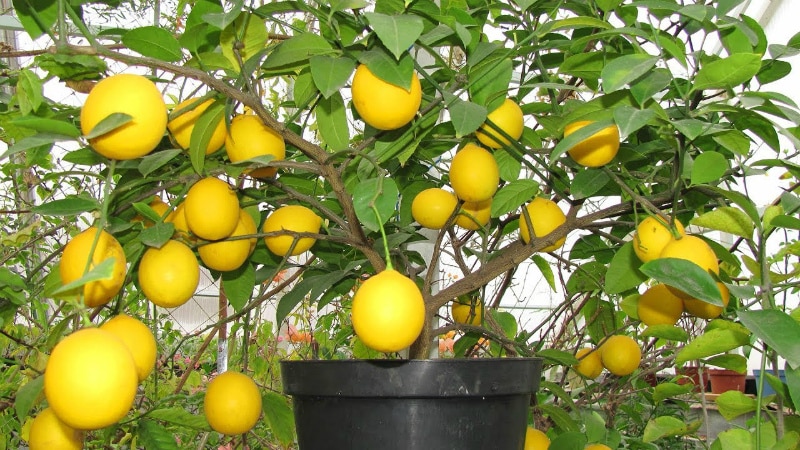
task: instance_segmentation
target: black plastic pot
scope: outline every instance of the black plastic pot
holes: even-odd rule
[[[542,360],[538,358],[507,358],[489,359],[470,359],[396,360],[281,361],[283,391],[292,396],[298,441],[301,450],[439,450],[449,449],[470,450],[523,450],[531,394],[537,391],[540,379]]]

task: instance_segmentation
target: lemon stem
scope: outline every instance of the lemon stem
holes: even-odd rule
[[[388,243],[381,216],[377,208],[372,202],[371,207],[377,219],[379,227],[383,242],[385,262],[386,262],[386,270],[393,270],[393,266],[390,257],[390,253]]]

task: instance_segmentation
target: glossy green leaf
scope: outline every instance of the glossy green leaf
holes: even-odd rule
[[[764,85],[783,79],[791,73],[792,68],[791,63],[784,61],[773,60],[771,61],[765,61],[761,69],[756,76],[757,79],[760,84]]]
[[[19,108],[23,115],[28,115],[34,113],[41,107],[44,102],[43,87],[43,82],[36,73],[28,69],[23,69],[19,71],[15,94]]]
[[[23,423],[38,399],[44,390],[44,378],[42,374],[24,384],[16,391],[14,407],[18,420]]]
[[[132,121],[133,117],[127,114],[121,113],[113,113],[103,119],[91,130],[83,137],[86,139],[92,139],[101,136],[122,126]]]
[[[795,337],[800,336],[800,324],[785,312],[775,309],[768,309],[764,310],[739,310],[737,314],[741,322],[760,339],[774,350],[793,367],[800,368],[800,341]]]
[[[694,225],[709,229],[720,231],[742,237],[746,239],[752,239],[755,226],[753,222],[745,212],[738,208],[733,206],[723,206],[710,211],[692,219],[690,223]]]
[[[605,292],[610,295],[619,294],[637,287],[647,280],[647,276],[638,270],[641,262],[634,252],[632,241],[628,241],[619,248],[611,262],[606,273],[604,285]]]
[[[310,58],[317,55],[329,55],[335,52],[328,41],[322,37],[312,33],[302,33],[283,41],[274,48],[268,55],[262,66],[265,69],[272,69],[296,67],[309,62]]]
[[[311,57],[309,61],[313,81],[317,88],[324,98],[329,98],[340,91],[346,85],[352,74],[355,67],[355,61],[349,58],[336,58],[325,55],[317,55]]]
[[[757,404],[756,400],[739,391],[730,390],[720,394],[715,401],[716,404],[721,415],[727,420],[731,420],[743,414],[754,412],[757,408]]]
[[[620,321],[616,309],[612,303],[608,301],[600,300],[596,298],[591,298],[586,303],[581,311],[586,323],[586,330],[594,343],[599,343],[606,337],[614,333],[620,325]]]
[[[49,31],[51,27],[55,24],[59,14],[58,9],[58,1],[54,0],[12,0],[15,14],[25,30],[33,41]]]
[[[107,71],[107,65],[104,60],[95,55],[87,55],[65,54],[58,53],[54,54],[46,53],[36,56],[34,59],[41,69],[45,70],[52,76],[57,77],[63,80],[73,80],[78,81],[99,79],[104,72]]]
[[[479,63],[470,68],[469,73],[470,84],[469,89],[470,98],[472,102],[485,106],[488,111],[492,111],[502,103],[508,95],[509,85],[511,81],[513,72],[513,63],[504,50],[497,50]]]
[[[519,179],[510,182],[498,190],[493,198],[491,208],[491,217],[496,218],[516,210],[522,205],[531,200],[539,190],[539,183],[531,179]]]
[[[687,362],[702,359],[735,349],[749,344],[750,335],[729,329],[714,329],[706,332],[694,339],[677,352],[676,357],[676,365],[682,365]]]
[[[153,410],[147,413],[146,417],[182,427],[185,427],[197,430],[212,431],[204,415],[193,414],[182,407],[175,407],[170,407]]]
[[[729,89],[746,82],[755,76],[761,68],[761,55],[752,53],[737,53],[726,58],[710,62],[702,66],[695,77],[693,88],[695,90],[718,89]]]
[[[321,98],[315,111],[316,111],[317,120],[320,134],[324,143],[330,151],[334,152],[344,150],[348,148],[350,144],[350,139],[346,108],[342,97],[338,92],[326,98]]]
[[[713,151],[705,151],[697,156],[694,161],[691,171],[691,183],[695,185],[714,182],[718,182],[730,168],[728,160],[725,156],[720,153]]]
[[[535,254],[530,258],[539,270],[542,276],[547,282],[550,287],[553,291],[556,291],[555,278],[552,266],[549,261],[545,260],[540,254]]]
[[[591,197],[605,187],[611,179],[607,173],[601,169],[586,168],[588,169],[577,172],[574,177],[571,184],[571,190],[572,196],[576,199],[583,199]]]
[[[372,178],[360,182],[355,188],[353,192],[353,197],[354,207],[358,218],[365,227],[372,231],[378,231],[383,224],[393,216],[398,201],[399,193],[396,183],[390,178]],[[380,218],[379,220],[373,208],[376,208]]]
[[[201,16],[203,21],[221,30],[223,30],[235,21],[243,12],[244,0],[231,0],[227,13],[226,11],[216,12],[222,9],[215,6],[214,2],[197,2],[197,4],[202,5],[206,3],[210,3],[214,6],[205,6],[201,11]],[[189,27],[189,23],[187,21],[187,28]]]
[[[558,349],[551,348],[549,349],[544,349],[536,352],[536,357],[540,357],[546,360],[550,361],[555,364],[566,366],[570,366],[578,363],[578,361],[575,357],[573,353]]]
[[[246,262],[236,270],[223,272],[221,276],[222,282],[222,288],[229,302],[235,311],[239,312],[247,305],[254,293],[255,279],[255,269],[253,265],[248,262]]]
[[[239,68],[251,58],[264,50],[265,44],[268,40],[269,36],[265,22],[259,17],[253,14],[242,14],[234,22],[222,30],[220,37],[220,46],[222,53],[231,63],[234,67]]]
[[[133,29],[129,31],[122,36],[122,41],[124,45],[144,56],[160,59],[166,61],[173,62],[180,61],[183,56],[180,44],[176,38],[170,32],[163,28],[154,26],[146,26]]]
[[[712,450],[757,450],[754,445],[754,440],[750,431],[738,428],[732,428],[721,432],[718,434],[716,439],[710,448]]]
[[[158,221],[151,226],[145,229],[140,233],[139,238],[140,242],[148,247],[161,248],[173,235],[175,231],[175,227],[173,223],[167,223]]]
[[[178,446],[173,433],[169,432],[166,428],[153,420],[145,419],[138,420],[137,435],[139,444],[143,446],[145,450],[178,450]]]
[[[712,186],[707,188],[709,188],[731,201],[740,207],[750,218],[756,224],[760,223],[760,215],[753,201],[748,197],[738,192],[728,190]]]
[[[141,159],[137,168],[140,174],[145,177],[164,166],[171,161],[177,156],[182,153],[180,149],[170,149],[166,150],[155,152],[145,156]]]
[[[694,389],[694,385],[690,384],[680,384],[668,382],[666,383],[660,383],[656,385],[653,391],[653,402],[660,403],[665,400],[681,396],[690,393]]]
[[[98,264],[95,265],[80,278],[64,285],[50,293],[50,296],[57,296],[64,293],[67,293],[81,287],[90,282],[101,280],[108,280],[112,278],[114,266],[116,262],[115,257],[108,257]]]
[[[747,370],[747,360],[743,355],[737,354],[722,354],[704,360],[705,364],[709,366],[713,366],[725,369],[733,370],[742,373]]]
[[[360,53],[358,59],[361,63],[366,65],[375,76],[387,82],[405,89],[409,91],[414,73],[414,68],[413,59],[407,54],[398,61],[394,60],[388,53],[378,50],[373,50]]]
[[[750,138],[742,132],[738,130],[725,131],[725,132],[716,133],[711,137],[715,142],[730,151],[739,155],[744,156],[749,153],[751,142]]]
[[[448,112],[455,131],[456,137],[460,138],[469,134],[475,131],[485,122],[487,115],[487,111],[486,107],[469,101],[462,100],[450,94],[445,94]]]
[[[294,415],[291,406],[285,397],[275,392],[269,391],[265,391],[262,395],[262,408],[265,421],[274,435],[283,445],[287,447],[294,442],[295,436],[294,432],[295,428]]]
[[[689,335],[683,327],[665,324],[659,324],[655,325],[651,325],[643,331],[641,335],[644,337],[650,337],[679,342],[685,342],[689,340]]]
[[[202,112],[195,122],[190,138],[189,155],[192,166],[196,173],[202,174],[204,169],[205,163],[206,151],[213,136],[221,121],[225,120],[225,104],[221,101],[215,101]]]
[[[37,206],[33,208],[34,212],[47,216],[72,216],[99,209],[100,205],[94,198],[71,196],[66,198],[50,201]]]
[[[382,43],[394,56],[398,60],[414,43],[421,36],[424,27],[422,19],[418,16],[410,14],[396,15],[388,15],[375,12],[366,12],[364,15]]]
[[[651,56],[647,54],[631,54],[617,58],[610,62],[602,69],[601,74],[604,91],[608,93],[621,89],[638,78],[646,74],[653,68],[660,58]]]
[[[513,181],[518,179],[521,171],[522,165],[521,161],[515,158],[510,152],[505,149],[496,149],[493,153],[498,165],[501,179],[508,182]]]
[[[649,109],[639,109],[628,106],[620,106],[614,110],[614,121],[618,127],[621,139],[624,140],[630,135],[645,126],[649,122],[656,117],[656,112]]]
[[[33,130],[39,133],[46,133],[54,135],[61,135],[67,138],[79,138],[81,134],[77,127],[70,122],[54,119],[44,118],[33,116],[24,116],[12,120],[11,123],[17,126]]]
[[[577,450],[582,450],[586,443],[586,437],[581,433],[577,433],[580,429],[580,425],[563,409],[556,405],[543,403],[535,406],[535,407],[543,416],[547,417],[551,420],[562,430],[567,431],[560,434],[558,439],[561,439],[570,432],[576,432],[575,434],[583,439],[582,446]],[[563,446],[554,447],[554,443],[562,441],[556,440],[555,442],[551,442],[551,447],[562,449],[570,448],[571,447]]]
[[[662,283],[675,287],[686,293],[690,296],[718,306],[723,306],[720,291],[714,278],[700,266],[690,261],[677,258],[659,258],[643,264],[640,268],[642,273]]]
[[[47,146],[51,147],[53,143],[65,140],[65,136],[46,133],[39,133],[19,140],[9,147],[7,151],[0,155],[0,162],[16,154],[19,154],[28,150],[35,149],[42,146]]]
[[[653,442],[665,437],[682,436],[696,432],[702,424],[702,420],[691,422],[686,422],[678,417],[668,416],[659,416],[649,421],[645,427],[642,438],[644,442]]]

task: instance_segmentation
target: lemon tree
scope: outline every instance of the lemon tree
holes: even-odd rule
[[[441,347],[443,357],[542,357],[546,366],[537,400],[526,420],[553,440],[550,448],[581,448],[596,442],[620,448],[679,448],[696,435],[699,425],[686,422],[670,368],[695,363],[743,371],[757,360],[772,371],[800,366],[794,338],[800,331],[793,317],[796,271],[798,106],[781,84],[793,78],[790,58],[800,50],[800,37],[768,37],[790,14],[761,15],[747,2],[568,0],[557,2],[378,0],[345,5],[300,3],[138,5],[134,13],[118,2],[78,3],[44,1],[13,3],[28,48],[1,48],[0,145],[0,363],[0,448],[22,448],[37,416],[50,409],[66,426],[84,428],[86,448],[167,448],[201,442],[212,447],[292,447],[291,404],[281,393],[277,361],[286,358],[429,358]],[[773,420],[735,431],[737,440],[762,448],[795,448],[800,432],[793,409],[768,409]],[[216,379],[236,371],[252,380],[245,424],[224,425],[238,414],[202,407]],[[102,331],[124,315],[147,327],[121,327],[122,342],[90,352],[65,345],[85,330]],[[775,397],[784,405],[798,404],[797,374],[789,370]],[[464,319],[454,300],[479,293],[481,320]],[[121,362],[108,367],[91,359],[133,361],[133,378]],[[87,387],[87,366],[105,377]],[[728,417],[739,410],[724,400],[716,406]],[[123,386],[107,387],[124,372]],[[610,375],[598,376],[598,358]],[[710,447],[726,447],[726,434]],[[751,413],[768,403],[755,401]]]

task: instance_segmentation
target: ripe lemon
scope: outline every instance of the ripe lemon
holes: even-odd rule
[[[183,101],[173,108],[173,113],[179,114],[168,122],[167,127],[178,146],[185,150],[190,149],[191,138],[196,122],[209,106],[213,105],[214,99],[208,99],[198,104],[199,98],[190,98]],[[205,152],[206,155],[213,153],[221,148],[225,143],[226,129],[224,120],[219,120],[208,142]],[[192,106],[196,104],[192,109],[183,110]]]
[[[643,262],[648,262],[659,257],[664,247],[675,238],[670,229],[657,218],[652,216],[649,216],[641,221],[633,235],[633,245],[634,251],[638,258]],[[675,228],[679,236],[685,235],[685,231],[684,227],[679,220],[675,219]]]
[[[421,292],[414,281],[393,269],[387,269],[369,278],[359,287],[354,296],[352,304],[352,323],[356,334],[366,346],[380,352],[397,352],[410,346],[420,334],[425,321],[425,306]]]
[[[584,450],[612,450],[611,448],[603,444],[596,443],[594,444],[590,444],[585,447]]]
[[[637,342],[631,337],[624,335],[613,335],[603,342],[600,348],[600,355],[603,366],[611,373],[618,376],[625,376],[634,372],[639,366],[641,359],[641,350]]]
[[[228,237],[235,229],[239,221],[239,203],[236,193],[229,184],[215,177],[207,177],[196,182],[188,191],[184,203],[184,214],[188,227],[194,234],[203,239],[213,241]]]
[[[481,325],[483,317],[483,306],[482,302],[479,298],[471,299],[467,296],[464,298],[459,298],[451,302],[451,315],[455,323],[474,325]]]
[[[412,73],[410,90],[405,89],[387,82],[374,75],[366,65],[360,64],[356,70],[352,82],[352,103],[359,115],[365,123],[379,130],[392,130],[400,128],[410,122],[415,116],[421,104],[421,85],[417,75]]]
[[[524,125],[524,119],[522,110],[518,104],[507,97],[504,102],[497,108],[487,115],[487,124],[482,125],[476,133],[476,136],[481,143],[490,148],[500,148],[510,145],[509,140],[504,137],[488,124],[489,120],[516,141],[522,136]]]
[[[610,162],[617,155],[620,145],[620,140],[619,131],[615,124],[607,127],[578,143],[567,152],[572,159],[579,164],[585,167],[600,167]],[[565,138],[583,127],[592,123],[591,121],[579,121],[568,124],[565,128],[564,133]]]
[[[478,202],[489,200],[497,191],[499,180],[499,168],[496,161],[491,153],[485,149],[469,142],[455,154],[451,163],[449,171],[450,183],[458,198],[470,202]]]
[[[185,201],[174,208],[169,214],[165,220],[165,222],[169,223],[173,223],[175,228],[175,232],[181,235],[189,236],[190,232],[186,219],[185,210]]]
[[[80,113],[81,130],[85,136],[100,122],[112,113],[123,113],[132,117],[131,121],[107,133],[89,140],[92,147],[100,154],[111,159],[126,160],[133,159],[146,155],[156,148],[166,131],[167,119],[167,109],[161,94],[155,84],[143,76],[132,74],[119,74],[105,78],[95,85],[86,99]]]
[[[683,312],[684,306],[684,301],[680,298],[674,295],[668,287],[664,284],[656,284],[647,289],[639,298],[637,304],[637,313],[639,318],[645,325],[649,326],[661,324],[671,325],[675,325]]]
[[[545,433],[539,430],[529,426],[526,431],[526,435],[524,447],[524,450],[548,450],[550,445],[550,440]]]
[[[536,197],[525,206],[534,232],[534,237],[542,237],[547,235],[566,222],[566,216],[556,203],[548,199],[540,197]],[[519,222],[519,229],[521,238],[525,244],[529,243],[531,235],[529,230],[528,223],[524,215],[520,215]],[[551,252],[561,247],[564,243],[566,238],[562,237],[553,244],[540,250],[546,252]]]
[[[243,239],[230,239],[236,237],[256,234],[257,230],[253,219],[243,210],[240,211],[240,219],[236,227],[231,236],[223,240],[199,246],[198,251],[201,260],[208,268],[219,271],[231,271],[239,268],[247,259],[251,254],[254,244],[255,238]]]
[[[478,202],[466,202],[462,203],[458,216],[456,216],[455,223],[459,227],[470,230],[479,230],[490,222],[491,214],[492,199],[491,198],[487,200]]]
[[[139,320],[123,313],[112,318],[101,325],[100,329],[111,333],[117,337],[126,345],[132,356],[136,366],[139,381],[144,380],[152,371],[155,365],[157,354],[157,345],[156,340],[151,330],[143,323]]]
[[[458,201],[455,195],[452,193],[440,188],[429,188],[419,193],[413,198],[411,210],[413,219],[423,227],[437,230],[443,228],[456,209]]]
[[[262,227],[263,233],[270,233],[284,231],[295,233],[319,233],[322,219],[308,208],[300,205],[287,205],[277,209],[268,216]],[[291,247],[296,237],[289,233],[265,237],[265,243],[271,252],[281,257],[298,255],[310,249],[317,240],[311,237],[299,237],[293,249]]]
[[[225,139],[226,151],[231,162],[235,163],[263,155],[272,155],[275,161],[285,160],[285,142],[282,136],[272,129],[264,124],[260,118],[251,114],[237,115],[232,119],[228,133]],[[249,171],[249,175],[256,178],[270,178],[275,176],[277,169],[273,167],[265,167]]]
[[[114,424],[126,415],[132,406],[137,392],[138,380],[136,365],[130,352],[124,343],[112,333],[98,328],[84,328],[69,335],[59,342],[53,349],[46,365],[44,376],[44,392],[49,405],[58,418],[70,427],[81,430],[94,430]]]
[[[191,249],[180,241],[170,240],[160,248],[148,248],[143,255],[139,265],[138,273],[139,285],[147,299],[155,304],[164,308],[175,308],[187,302],[193,295],[198,285],[200,272],[198,261]]]
[[[226,371],[209,382],[205,394],[203,406],[205,416],[209,424],[215,431],[227,435],[236,435],[246,433],[254,427],[262,413],[262,397],[257,385],[249,376],[238,372]]]
[[[101,230],[98,238],[98,228],[90,227],[72,238],[64,248],[59,265],[59,271],[62,283],[65,285],[81,278],[84,273],[109,258],[114,258],[114,263],[111,278],[93,281],[85,284],[82,289],[83,301],[87,307],[97,307],[105,304],[119,292],[123,286],[126,274],[126,260],[124,252],[119,242],[108,232]],[[91,255],[91,263],[89,263],[91,249],[94,244],[94,251]]]
[[[588,348],[582,348],[577,351],[575,357],[580,361],[573,368],[581,375],[590,379],[595,379],[602,373],[603,366],[599,350],[587,347]]]
[[[79,450],[83,449],[84,439],[84,433],[69,426],[62,422],[49,407],[41,411],[35,418],[30,426],[28,444],[30,450]]]
[[[660,255],[660,258],[676,258],[690,261],[707,271],[719,274],[719,265],[716,255],[707,242],[698,236],[690,235],[685,235],[679,239],[675,239],[671,241],[665,246]],[[685,299],[691,298],[688,294],[677,288],[669,286],[670,291],[680,298]]]
[[[691,315],[699,318],[708,319],[712,319],[721,315],[725,308],[720,306],[713,305],[704,301],[693,298],[683,299],[683,306],[685,311]],[[717,281],[717,285],[721,293],[722,301],[726,308],[729,303],[730,299],[730,294],[729,290],[725,284]]]

